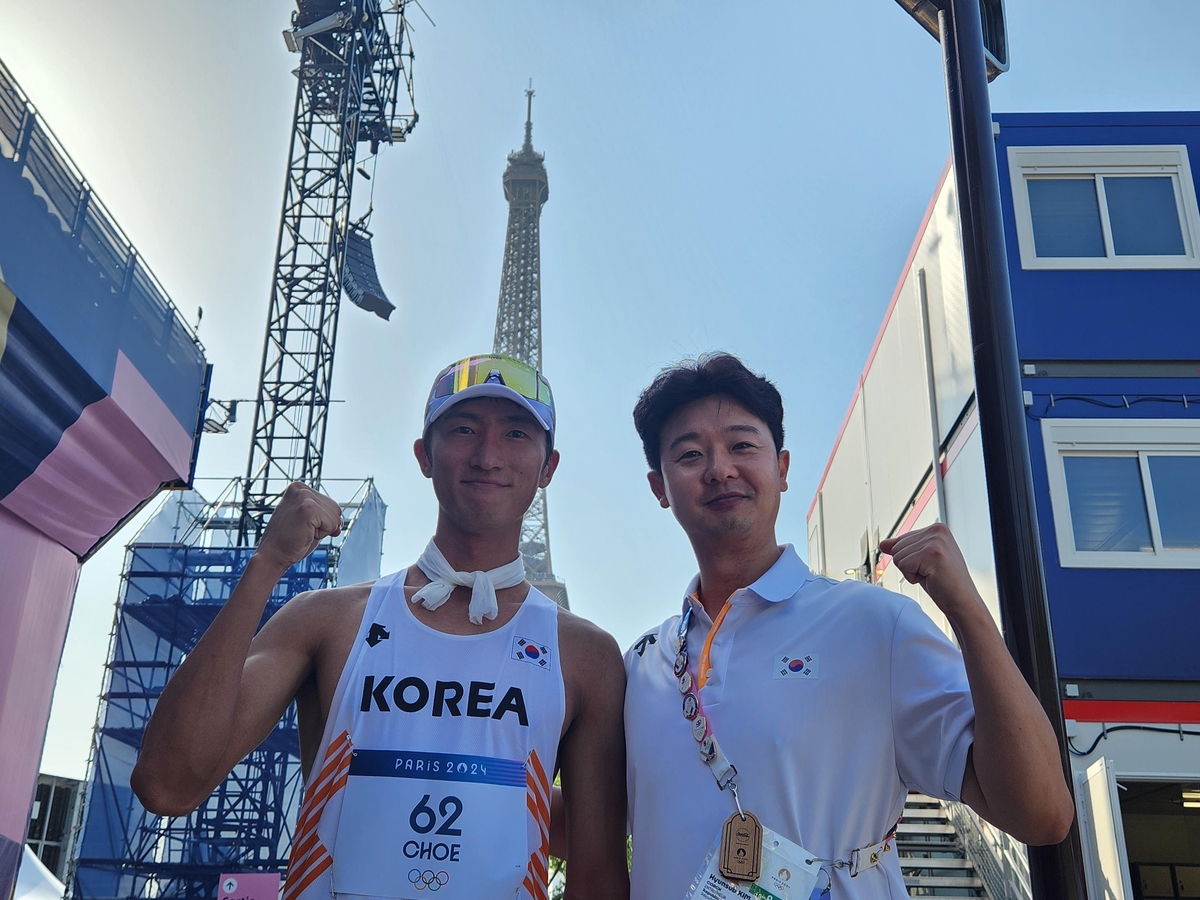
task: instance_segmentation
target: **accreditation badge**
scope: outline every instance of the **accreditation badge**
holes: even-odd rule
[[[352,758],[339,821],[331,876],[333,893],[396,900],[424,900],[435,893],[438,900],[475,900],[515,896],[524,878],[530,858],[525,762],[461,754],[355,749]]]
[[[722,832],[718,834],[699,872],[693,879],[685,900],[809,900],[817,883],[821,862],[802,847],[763,826],[761,861],[756,879],[752,881],[730,880],[722,874],[722,849],[727,843]]]

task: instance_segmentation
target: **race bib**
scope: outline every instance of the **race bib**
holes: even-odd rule
[[[356,749],[353,753],[338,826],[331,877],[333,893],[404,900],[423,900],[436,893],[438,900],[472,900],[514,897],[524,878],[530,858],[526,805],[526,772],[525,763],[501,758],[420,752]]]
[[[759,877],[754,882],[728,880],[720,874],[719,863],[721,836],[719,832],[700,870],[693,880],[685,900],[808,900],[814,894],[821,862],[794,842],[764,827],[762,859]]]

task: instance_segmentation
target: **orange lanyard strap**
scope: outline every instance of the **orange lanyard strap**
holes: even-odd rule
[[[703,644],[698,666],[697,676],[697,689],[703,688],[707,682],[711,669],[710,656],[712,643],[715,635],[722,624],[732,604],[727,601],[718,614]]]

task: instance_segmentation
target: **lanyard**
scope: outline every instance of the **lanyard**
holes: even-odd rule
[[[715,737],[710,720],[704,715],[699,697],[699,685],[694,678],[689,664],[687,634],[693,609],[690,603],[682,616],[677,634],[676,653],[673,671],[678,680],[678,687],[683,696],[682,711],[685,718],[691,722],[693,738],[700,744],[700,756],[712,773],[719,789],[731,791],[739,815],[745,818],[738,796],[736,781],[737,770],[725,755]],[[891,850],[897,826],[893,826],[883,840],[875,844],[852,850],[848,859],[833,859],[813,858],[827,865],[829,869],[845,868],[850,870],[851,877],[856,877],[860,871],[875,867],[883,854]],[[829,886],[822,893],[828,893]]]
[[[736,781],[737,770],[725,755],[714,735],[711,722],[703,713],[699,696],[699,685],[693,675],[689,662],[687,643],[687,634],[693,610],[690,604],[682,616],[677,635],[676,654],[673,671],[678,680],[678,687],[683,696],[682,711],[685,718],[691,722],[692,736],[700,746],[700,756],[713,775],[719,789],[731,791],[740,815],[742,810],[738,797]]]

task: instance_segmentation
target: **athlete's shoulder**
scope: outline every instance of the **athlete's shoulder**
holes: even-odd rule
[[[318,609],[327,615],[336,613],[354,606],[360,606],[369,596],[374,583],[370,581],[356,584],[326,588],[302,592],[288,601],[284,608],[306,612]]]
[[[596,702],[611,702],[620,705],[625,689],[625,673],[618,644],[611,634],[586,618],[560,608],[558,614],[560,668],[567,697],[569,716],[593,707]]]
[[[363,583],[302,592],[289,600],[268,622],[274,631],[287,631],[289,637],[314,643],[320,643],[323,637],[335,634],[346,628],[357,628],[374,582]]]
[[[620,665],[620,653],[618,644],[611,634],[591,621],[568,610],[559,608],[558,615],[559,639],[562,657],[566,660],[568,653],[577,659],[585,659],[589,662]]]

